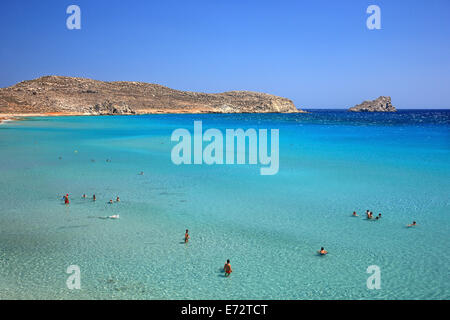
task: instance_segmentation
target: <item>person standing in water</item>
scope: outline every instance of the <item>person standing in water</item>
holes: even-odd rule
[[[64,201],[67,206],[69,203],[69,194],[66,194],[66,196],[64,196]]]
[[[93,201],[96,201],[96,195],[94,193],[93,197]]]
[[[232,271],[231,264],[230,266],[230,261],[228,258],[227,261],[225,265],[224,266],[225,275],[226,277],[230,276],[230,275]]]
[[[187,243],[188,243],[188,242],[190,238],[188,229],[187,228],[184,236],[184,242]]]
[[[116,202],[120,202],[120,200],[119,196],[117,196],[116,201]]]

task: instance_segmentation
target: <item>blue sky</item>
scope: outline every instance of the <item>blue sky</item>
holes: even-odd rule
[[[248,90],[265,92],[291,98],[298,108],[345,108],[382,95],[390,95],[395,106],[399,108],[450,108],[450,0],[411,1],[397,0],[384,1],[342,0],[338,1],[316,0],[301,1],[231,0],[183,1],[55,0],[0,1],[0,87],[6,87],[20,81],[53,74],[91,78],[108,81],[141,81],[165,85],[175,89],[208,92],[219,92],[233,90]],[[67,30],[66,25],[66,7],[76,3],[81,9],[81,30]],[[381,30],[370,30],[366,28],[367,8],[371,3],[381,7]]]

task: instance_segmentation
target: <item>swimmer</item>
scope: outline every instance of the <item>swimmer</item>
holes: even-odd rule
[[[111,199],[109,202],[109,204],[113,204],[113,200]]]
[[[108,216],[108,218],[113,219],[119,219],[120,216],[118,215],[111,215],[113,216]]]
[[[359,216],[357,214],[355,210],[352,214],[352,216],[357,217]]]
[[[317,252],[321,255],[326,255],[328,252],[322,247],[321,247],[320,251]]]
[[[370,210],[368,217],[368,219],[372,219],[373,218],[373,214]]]
[[[116,202],[120,202],[120,200],[119,196],[117,196],[116,201]]]
[[[93,197],[93,201],[96,201],[96,195],[94,193]]]
[[[82,194],[84,195],[81,197],[85,199],[86,198],[86,194]]]
[[[187,243],[188,243],[188,242],[190,238],[188,229],[186,229],[186,232],[184,238],[184,242]]]
[[[224,266],[225,275],[226,277],[230,276],[230,275],[232,271],[230,263],[230,262],[229,258]]]
[[[138,174],[140,175],[144,175],[144,172],[142,171]]]
[[[410,227],[417,226],[416,221],[413,221],[412,224],[407,225],[407,227]]]

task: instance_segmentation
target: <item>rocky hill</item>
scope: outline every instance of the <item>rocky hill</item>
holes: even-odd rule
[[[358,112],[397,112],[396,108],[392,105],[391,101],[391,97],[387,96],[380,96],[380,97],[374,100],[370,101],[366,101],[351,108],[349,108],[349,111]]]
[[[234,91],[211,94],[174,90],[160,85],[138,82],[106,82],[81,78],[57,76],[46,76],[34,80],[24,81],[7,88],[0,88],[0,113],[7,114],[44,113],[67,114],[133,114],[156,113],[266,113],[270,112],[283,113],[303,112],[296,108],[291,100],[269,94],[243,91]]]

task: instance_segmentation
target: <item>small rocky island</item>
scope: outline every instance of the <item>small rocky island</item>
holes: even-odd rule
[[[397,112],[396,108],[392,105],[391,101],[391,97],[387,96],[380,96],[380,97],[374,100],[370,101],[365,101],[362,103],[348,109],[349,111],[356,112]]]
[[[40,78],[21,82],[10,87],[0,89],[0,114],[10,114],[77,115],[109,115],[163,113],[289,113],[304,112],[297,109],[290,99],[264,93],[244,91],[234,91],[210,94],[175,90],[161,85],[138,82],[107,82],[81,78],[58,76],[45,76]]]

